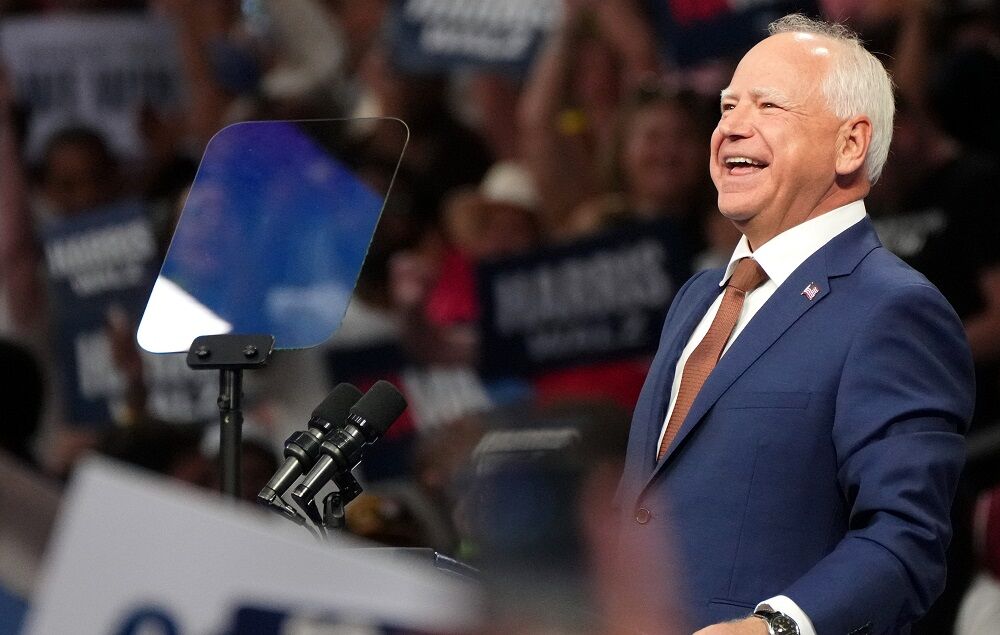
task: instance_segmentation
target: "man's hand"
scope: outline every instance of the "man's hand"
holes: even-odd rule
[[[712,625],[698,631],[693,635],[768,635],[768,628],[766,622],[761,619],[753,617],[749,617],[742,620]]]

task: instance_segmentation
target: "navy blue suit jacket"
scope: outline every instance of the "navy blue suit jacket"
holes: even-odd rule
[[[657,352],[634,413],[623,479],[616,499],[624,532],[669,531],[677,568],[672,573],[693,628],[747,615],[755,604],[780,593],[793,599],[811,619],[820,635],[905,632],[942,591],[945,577],[945,551],[951,535],[949,513],[964,458],[964,438],[974,401],[971,357],[961,323],[948,303],[926,279],[882,247],[867,217],[829,242],[794,271],[750,321],[707,379],[663,461],[655,463],[656,446],[668,403],[676,362],[690,335],[720,291],[721,270],[696,274],[678,293],[668,313]],[[811,282],[820,289],[812,300],[801,293]]]

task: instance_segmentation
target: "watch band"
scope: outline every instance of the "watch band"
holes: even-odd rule
[[[769,635],[802,635],[798,625],[793,619],[783,613],[771,610],[762,609],[758,609],[751,615],[767,622]]]

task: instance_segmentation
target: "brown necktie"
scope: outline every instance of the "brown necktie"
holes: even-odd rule
[[[681,426],[702,386],[717,363],[732,332],[739,318],[746,294],[760,286],[768,277],[756,261],[747,256],[739,260],[733,274],[727,284],[721,304],[711,326],[702,340],[690,355],[683,369],[678,395],[657,453],[656,461],[660,460],[666,452]]]

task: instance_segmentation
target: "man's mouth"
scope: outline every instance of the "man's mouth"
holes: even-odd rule
[[[754,174],[767,167],[767,163],[745,156],[733,156],[725,158],[724,163],[729,174],[733,176],[741,176]]]

